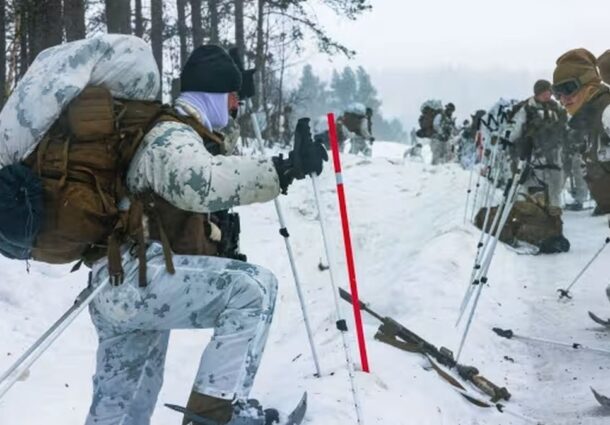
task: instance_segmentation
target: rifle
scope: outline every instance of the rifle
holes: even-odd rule
[[[491,402],[495,403],[500,400],[509,400],[511,395],[505,387],[499,387],[481,375],[476,367],[456,363],[452,351],[445,347],[438,348],[405,327],[390,317],[383,317],[371,309],[366,303],[359,301],[359,308],[365,311],[380,321],[381,324],[374,338],[405,351],[422,354],[428,359],[433,369],[444,379],[452,385],[462,390],[466,390],[455,378],[444,371],[431,359],[433,358],[442,365],[450,369],[455,369],[461,378],[471,383],[479,390],[491,397]],[[351,294],[339,287],[340,296],[346,301],[353,305]]]

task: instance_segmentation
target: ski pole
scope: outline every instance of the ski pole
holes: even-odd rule
[[[470,195],[472,191],[472,183],[475,166],[475,162],[473,158],[473,162],[469,175],[468,189],[467,189],[465,205],[464,213],[463,224],[466,224],[466,220],[468,211],[468,207]],[[476,152],[475,150],[475,154],[476,156]],[[474,154],[473,157],[474,159]]]
[[[317,176],[311,174],[313,189],[316,203],[318,211],[323,241],[326,253],[336,313],[336,324],[337,328],[340,332],[342,340],[342,345],[345,353],[348,370],[358,424],[363,424],[360,402],[360,398],[355,383],[354,363],[351,354],[351,348],[346,336],[348,330],[346,321],[343,317],[342,310],[339,304],[337,295],[338,291],[336,284],[333,262],[331,260],[331,253],[328,242],[326,231],[324,213],[321,207],[319,191],[317,183]]]
[[[514,177],[507,184],[501,201],[497,209],[488,232],[482,232],[480,241],[477,247],[477,255],[471,276],[470,283],[462,300],[458,317],[455,326],[458,326],[469,303],[475,289],[480,283],[481,277],[485,272],[481,269],[493,251],[489,249],[490,241],[494,238],[492,237],[498,230],[498,225],[509,201],[509,193],[514,182]],[[492,209],[488,205],[488,212]],[[500,233],[497,233],[498,236],[502,233],[500,228]],[[509,211],[512,206],[511,204]]]
[[[495,327],[491,330],[499,336],[508,339],[515,339],[530,342],[540,343],[576,350],[592,352],[605,355],[610,355],[610,350],[607,350],[599,348],[589,347],[579,343],[574,342],[572,343],[552,340],[535,337],[524,336],[515,333],[509,329],[503,329]]]
[[[68,327],[78,316],[106,286],[110,282],[108,277],[100,284],[94,288],[90,286],[81,292],[76,299],[74,305],[67,310],[27,351],[22,355],[17,360],[0,378],[0,398],[2,398],[6,393],[34,363]]]
[[[341,335],[342,344],[346,359],[351,388],[356,414],[358,424],[363,424],[360,399],[355,380],[354,365],[351,354],[351,348],[348,340],[346,334],[348,330],[346,321],[343,315],[338,296],[339,291],[335,279],[335,269],[329,244],[326,229],[326,220],[324,210],[321,205],[321,198],[316,174],[312,173],[311,178],[315,200],[318,212],[323,241],[328,264],[331,284],[333,292],[333,299],[335,304],[336,320],[336,325]],[[338,162],[339,149],[336,128],[333,114],[328,114],[329,136],[331,147],[333,151],[333,161]],[[340,180],[340,174],[336,174],[337,179]]]
[[[497,186],[501,169],[497,167],[493,181],[493,185],[488,185],[483,206],[486,207],[486,211],[483,224],[481,231],[473,266],[467,289],[460,305],[460,309],[456,325],[456,327],[459,323],[466,307],[470,299],[474,284],[476,275],[480,268],[481,253],[485,251],[484,247],[489,242],[489,236],[493,231],[495,225],[497,224],[495,218],[499,215],[500,207],[499,207],[494,218],[494,222],[488,232],[487,227],[489,220],[491,209],[491,201],[493,198],[490,193],[494,191]],[[497,151],[497,145],[496,143],[492,156],[492,162],[495,163]]]
[[[564,298],[573,299],[569,291],[579,280],[580,278],[591,265],[603,251],[610,241],[610,237],[606,237],[604,243],[589,261],[581,270],[566,289],[557,289],[557,292],[559,292],[559,298],[560,300]]]
[[[471,222],[475,221],[474,220],[474,215],[476,210],[477,204],[478,192],[479,192],[481,176],[481,170],[479,170],[476,181],[473,199],[473,204],[471,214]],[[483,164],[483,168],[484,170],[487,165],[485,164],[489,161],[485,158],[485,163]]]
[[[301,280],[295,260],[294,255],[290,241],[290,236],[288,232],[280,202],[276,196],[274,203],[280,225],[280,233],[284,240],[290,264],[303,317],[315,367],[317,376],[321,377],[321,371],[317,354],[314,343],[313,334],[310,324],[301,287]],[[259,123],[254,112],[251,112],[251,121],[258,143],[260,151],[264,154],[264,145]],[[251,101],[247,100],[250,108],[252,106]]]
[[[456,361],[458,361],[463,349],[481,294],[483,285],[487,284],[487,274],[490,267],[494,252],[501,233],[511,211],[516,198],[516,194],[524,179],[527,174],[526,167],[523,166],[524,161],[520,161],[519,168],[511,184],[507,198],[506,204],[502,212],[502,216],[490,244],[489,250],[482,268],[480,282],[476,289],[476,293],[467,323],[462,336],[456,357]]]

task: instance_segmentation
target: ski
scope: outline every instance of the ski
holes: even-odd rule
[[[508,250],[513,252],[519,255],[538,255],[540,252],[540,248],[534,245],[522,241],[518,241],[513,245],[505,243],[503,244]]]
[[[286,421],[282,425],[300,425],[304,419],[307,408],[307,394],[308,393],[304,392],[301,399],[297,405],[288,416]]]
[[[595,398],[599,404],[605,408],[610,408],[610,398],[597,392],[593,387],[590,387],[591,391],[592,391]]]
[[[266,423],[271,423],[281,425],[300,425],[304,419],[307,408],[307,392],[304,392],[299,402],[291,412],[286,416],[285,420],[280,420],[275,409],[265,409]],[[165,406],[172,410],[183,414],[186,418],[190,420],[189,425],[217,425],[215,422],[200,416],[179,405],[169,404],[165,404]]]
[[[592,312],[590,311],[589,310],[588,314],[591,319],[598,324],[599,324],[605,327],[610,328],[610,319],[607,319],[605,320],[601,318]]]

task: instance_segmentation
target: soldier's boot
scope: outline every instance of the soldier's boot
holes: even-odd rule
[[[241,400],[234,402],[230,400],[222,399],[199,393],[192,391],[186,407],[187,411],[203,419],[205,421],[193,420],[186,414],[181,425],[271,425],[279,421],[279,413],[274,409],[269,409],[263,410],[259,402],[255,399]]]
[[[575,202],[567,204],[565,204],[564,209],[568,211],[582,211],[583,209],[584,208],[582,203],[577,201],[575,201]]]

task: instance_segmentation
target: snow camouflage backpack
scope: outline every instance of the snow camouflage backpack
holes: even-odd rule
[[[353,112],[345,112],[343,115],[343,121],[342,119],[343,124],[349,131],[358,135],[361,135],[361,122],[367,117],[363,114],[361,115]]]
[[[206,237],[206,216],[180,210],[152,194],[129,195],[124,184],[125,176],[131,160],[146,133],[158,122],[171,120],[184,123],[195,129],[209,146],[205,146],[213,153],[221,153],[220,139],[192,118],[180,116],[170,107],[157,102],[114,99],[108,90],[100,87],[88,87],[70,103],[33,152],[22,164],[10,165],[0,171],[0,253],[11,258],[32,259],[53,264],[63,264],[81,260],[87,264],[108,255],[110,275],[122,277],[120,245],[130,239],[138,244],[140,260],[144,252],[144,213],[149,219],[148,231],[150,238],[162,242],[168,271],[173,272],[171,253],[214,255],[218,254],[218,246]],[[21,220],[9,215],[2,200],[8,198],[4,192],[7,186],[6,174],[15,175],[15,169],[24,174],[22,187],[31,187],[12,206],[15,212],[26,212]],[[140,283],[145,284],[145,268],[140,261]],[[11,237],[10,228],[27,228]],[[118,206],[128,198],[130,207],[126,210]]]
[[[530,199],[526,196],[526,200],[520,200],[515,202],[500,236],[501,241],[510,245],[515,245],[519,240],[536,246],[540,249],[539,253],[556,253],[569,251],[570,246],[569,242],[562,234],[563,226],[562,219],[558,216],[550,215],[546,209]],[[475,218],[475,225],[482,230],[487,208],[481,208]],[[495,216],[497,212],[498,207],[492,207],[488,218],[487,227],[484,231],[489,232]]]

